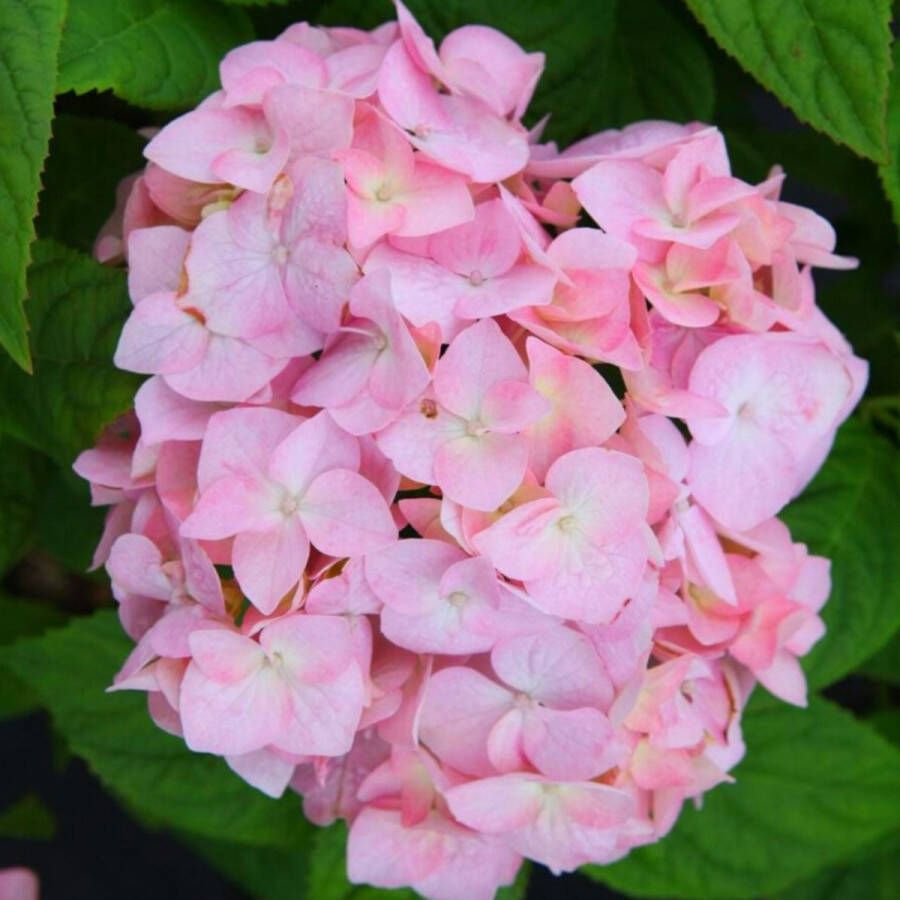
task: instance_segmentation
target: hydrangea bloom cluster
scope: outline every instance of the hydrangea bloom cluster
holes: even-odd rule
[[[116,363],[146,376],[133,406],[75,465],[110,515],[95,561],[109,570],[123,626],[136,643],[114,688],[147,691],[151,717],[195,751],[220,755],[237,774],[268,795],[297,791],[312,822],[348,821],[350,880],[388,887],[407,885],[436,900],[490,898],[529,857],[557,871],[613,860],[669,831],[683,804],[724,781],[743,753],[740,713],[756,681],[790,704],[806,702],[799,659],[824,632],[818,613],[829,592],[829,563],[798,545],[775,515],[813,476],[866,383],[866,367],[815,305],[811,266],[850,268],[856,261],[834,255],[833,229],[816,213],[780,200],[781,171],[754,186],[732,176],[723,137],[715,127],[650,121],[596,134],[562,151],[520,123],[544,62],[492,29],[472,25],[450,33],[438,49],[399,2],[397,20],[372,32],[295,24],[276,40],[239,47],[221,62],[221,90],[152,136],[146,169],[128,181],[96,248],[104,262],[126,259],[133,310],[121,334]]]

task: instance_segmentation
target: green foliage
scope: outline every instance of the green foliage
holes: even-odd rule
[[[853,420],[842,427],[827,462],[803,495],[784,511],[783,516],[796,540],[807,543],[811,551],[832,559],[832,597],[822,612],[828,629],[825,637],[803,661],[812,687],[827,685],[856,667],[879,649],[900,626],[900,559],[897,554],[900,529],[895,507],[900,485],[900,461],[894,448],[868,428]]]
[[[49,840],[54,836],[56,829],[55,816],[35,794],[27,794],[0,813],[0,837],[30,840]]]
[[[791,886],[773,900],[895,900],[900,894],[900,839],[895,838],[880,843],[878,850],[860,855],[846,865],[830,868],[813,878]]]
[[[0,508],[2,512],[0,519],[0,574],[4,573],[17,561],[33,539],[37,524],[39,500],[43,493],[44,480],[48,472],[47,461],[32,449],[10,438],[0,438]]]
[[[31,348],[35,363],[35,376],[24,375],[7,359],[0,359],[0,429],[50,456],[63,466],[69,466],[77,452],[93,443],[103,425],[130,407],[139,379],[113,367],[112,358],[121,325],[130,308],[125,289],[125,273],[107,268],[54,242],[39,241],[35,246],[35,258],[29,273],[31,324]]]
[[[609,867],[587,867],[584,871],[622,891],[645,897],[677,897],[681,900],[757,897],[783,888],[830,863],[838,863],[900,827],[900,808],[896,801],[900,787],[900,751],[846,713],[824,700],[813,699],[808,710],[753,702],[743,720],[748,754],[735,770],[736,785],[720,785],[704,798],[703,810],[685,808],[672,833],[658,844],[637,850],[626,859]]]
[[[107,508],[90,506],[90,493],[88,484],[68,468],[50,467],[37,506],[37,541],[40,547],[72,572],[83,573],[87,571],[91,563],[94,551],[101,536]],[[106,578],[105,571],[101,577]]]
[[[612,58],[607,73],[603,106],[595,112],[594,121],[601,120],[604,124],[620,126],[642,119],[661,118],[682,122],[711,120],[715,101],[715,86],[712,69],[705,48],[694,32],[681,21],[670,4],[653,0],[637,3],[631,2],[619,2]]]
[[[0,344],[23,369],[30,368],[26,318],[22,304],[25,293],[25,275],[34,234],[33,219],[35,213],[42,164],[47,151],[52,116],[53,90],[52,74],[56,65],[65,0],[4,0],[0,10]]]
[[[882,649],[864,663],[861,669],[861,673],[871,678],[894,685],[900,686],[900,633],[897,633]]]
[[[61,115],[56,118],[44,179],[44,188],[40,198],[37,228],[40,237],[55,239],[80,250],[90,252],[97,233],[114,208],[116,186],[122,178],[139,170],[145,162],[142,152],[145,141],[135,130],[119,123],[103,119]]]
[[[888,708],[879,711],[869,716],[867,720],[871,727],[873,728],[884,737],[896,745],[900,745],[900,710]]]
[[[886,156],[885,112],[890,66],[890,0],[856,0],[848,3],[819,0],[686,0],[688,6],[717,43],[804,121],[862,155],[881,162]]]
[[[879,173],[886,193],[892,205],[894,221],[900,231],[900,45],[896,41],[893,46],[893,64],[891,76],[886,123],[888,156],[886,162],[879,167]]]
[[[0,648],[4,649],[20,637],[39,635],[48,629],[64,623],[66,617],[54,608],[44,603],[29,599],[13,598],[0,593],[0,620],[3,624],[0,634]],[[37,706],[37,698],[31,690],[0,663],[0,721],[27,713]]]
[[[181,109],[194,105],[218,87],[218,63],[222,56],[235,45],[251,40],[253,35],[249,19],[242,10],[219,5],[210,0],[91,0],[79,0],[70,4],[61,47],[57,91],[82,93],[92,90],[111,90],[118,96],[134,104],[153,109]]]
[[[256,900],[320,900],[316,895],[310,894],[305,889],[308,867],[311,863],[310,849],[315,847],[315,830],[313,826],[308,826],[310,832],[307,846],[288,849],[278,847],[238,845],[232,842],[218,841],[180,833],[179,838],[187,845],[232,881],[243,888]],[[343,878],[342,871],[336,870],[336,878]]]
[[[102,782],[150,821],[203,837],[252,845],[279,847],[301,852],[310,832],[300,813],[297,799],[270,800],[232,774],[222,759],[189,751],[182,740],[162,732],[149,720],[144,694],[126,692],[104,693],[131,648],[113,611],[107,610],[30,639],[20,641],[5,651],[4,660],[9,669],[31,689],[50,712],[55,726],[75,753],[83,758]]]

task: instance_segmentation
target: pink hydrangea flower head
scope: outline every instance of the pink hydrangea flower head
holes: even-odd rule
[[[117,366],[146,376],[133,403],[74,464],[108,514],[93,565],[106,565],[123,628],[135,643],[110,689],[145,691],[152,721],[197,752],[220,755],[235,776],[270,797],[294,790],[314,824],[348,823],[347,872],[352,883],[411,888],[432,900],[490,900],[528,858],[558,871],[611,862],[671,831],[683,805],[726,781],[744,753],[740,716],[755,685],[797,706],[807,702],[801,658],[823,636],[830,563],[809,553],[775,516],[812,478],[866,385],[867,367],[817,306],[812,267],[851,268],[857,261],[837,255],[834,229],[816,213],[781,199],[785,174],[777,167],[757,186],[733,176],[722,132],[701,123],[637,122],[558,148],[521,124],[545,61],[492,28],[467,24],[434,43],[400,0],[395,20],[369,32],[296,23],[276,38],[235,48],[220,65],[221,90],[159,130],[146,145],[147,167],[124,181],[94,249],[99,260],[127,266],[131,309],[114,356]]]

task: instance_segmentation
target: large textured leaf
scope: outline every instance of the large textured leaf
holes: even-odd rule
[[[887,441],[853,419],[842,427],[826,464],[800,498],[785,509],[783,516],[796,540],[806,543],[812,551],[832,559],[832,594],[822,613],[829,631],[803,663],[812,687],[827,685],[853,669],[883,646],[900,625],[900,557],[896,551],[900,540],[900,522],[896,514],[896,498],[900,489],[900,457]]]
[[[853,0],[849,2],[821,0],[686,0],[688,6],[720,46],[803,120],[862,155],[880,161],[886,157],[886,145],[884,122],[890,64],[890,0]]]
[[[0,542],[0,575],[6,572],[19,558],[28,547],[34,535],[39,515],[40,502],[43,497],[48,469],[47,460],[37,454],[30,448],[10,438],[0,438]]]
[[[37,511],[36,542],[40,548],[70,570],[77,572],[86,572],[90,567],[94,552],[101,536],[107,508],[91,506],[89,485],[67,467],[52,466],[47,474]],[[107,575],[102,571],[95,574],[104,584],[108,584]]]
[[[753,704],[745,716],[746,758],[735,770],[736,784],[717,787],[705,798],[702,811],[686,807],[672,833],[656,845],[640,849],[621,862],[607,867],[587,867],[584,871],[618,889],[640,896],[719,900],[757,897],[783,888],[829,864],[840,862],[900,827],[900,751],[845,712],[816,697],[806,711],[783,705]]]
[[[185,834],[178,835],[183,842],[234,883],[242,887],[256,900],[322,900],[307,893],[304,887],[314,840],[315,826],[304,823],[309,832],[309,845],[289,848],[261,846],[252,847]]]
[[[112,357],[122,323],[129,310],[124,272],[106,268],[83,256],[52,242],[38,241],[29,275],[30,308],[32,323],[31,346],[36,369],[32,378],[19,371],[9,360],[0,359],[0,429],[55,458],[61,465],[69,465],[78,451],[91,444],[104,424],[129,408],[139,379],[113,368]]]
[[[3,624],[0,634],[0,647],[5,651],[6,646],[21,637],[39,635],[47,629],[63,624],[66,618],[63,614],[47,604],[30,599],[14,598],[0,593],[0,620]],[[2,661],[4,657],[0,653],[0,720],[25,714],[37,706],[37,699],[32,691],[21,681],[4,668]]]
[[[29,262],[34,230],[32,222],[35,213],[42,164],[47,151],[53,108],[53,74],[56,68],[65,0],[4,0],[0,7],[0,343],[23,369],[30,366],[26,318],[22,304],[25,293],[25,272]]]
[[[888,152],[887,161],[879,167],[879,172],[884,188],[892,207],[895,224],[900,230],[900,41],[893,44],[893,64],[890,85],[886,123]]]
[[[75,0],[71,3],[62,42],[57,90],[81,92],[109,89],[125,100],[148,108],[177,109],[194,105],[218,87],[218,64],[222,56],[234,46],[252,39],[252,29],[245,13],[240,9],[225,7],[208,0]]]
[[[860,672],[868,677],[900,687],[900,634],[897,634],[860,668]]]
[[[35,638],[20,641],[4,652],[4,663],[37,694],[74,753],[82,757],[105,784],[149,820],[200,836],[240,843],[302,849],[308,833],[297,797],[273,801],[254,790],[229,770],[221,759],[189,751],[181,740],[159,730],[148,717],[144,695],[126,692],[104,693],[131,647],[113,611],[106,610]]]
[[[773,900],[895,900],[900,894],[900,835],[880,844],[878,850],[862,855],[847,865],[831,868],[813,878],[790,887]]]
[[[124,177],[142,168],[145,162],[142,151],[146,141],[134,130],[118,123],[103,119],[61,115],[56,118],[44,175],[44,188],[40,197],[37,230],[40,237],[53,238],[81,250],[90,251],[97,233],[115,206],[117,184]]]
[[[715,101],[715,87],[711,65],[703,45],[673,12],[672,5],[654,0],[626,0],[618,5],[611,62],[602,83],[602,93],[591,110],[590,130],[595,131],[612,126],[621,126],[640,119],[659,118],[682,122],[711,119]],[[597,65],[595,61],[589,70],[596,79]],[[566,105],[572,101],[559,98]]]
[[[20,840],[42,841],[52,839],[56,830],[56,818],[36,794],[27,794],[0,813],[0,838],[14,838]]]

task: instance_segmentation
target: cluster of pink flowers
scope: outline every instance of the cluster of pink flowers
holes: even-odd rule
[[[117,347],[117,365],[149,376],[125,415],[75,465],[110,510],[96,562],[108,567],[124,628],[137,643],[114,687],[148,691],[151,717],[195,751],[221,755],[238,775],[273,797],[295,789],[312,822],[349,821],[349,878],[386,887],[409,885],[428,898],[479,900],[512,881],[524,856],[560,871],[613,860],[669,831],[682,805],[724,780],[743,753],[740,713],[755,682],[792,704],[806,702],[801,657],[824,632],[818,612],[829,592],[829,561],[809,554],[774,516],[811,479],[864,387],[867,369],[815,305],[810,266],[847,268],[856,262],[834,255],[835,233],[816,213],[779,200],[781,172],[754,186],[732,176],[722,134],[712,126],[647,122],[599,133],[561,152],[520,123],[544,63],[492,29],[472,25],[450,33],[438,49],[399,2],[398,19],[370,33],[297,24],[275,40],[238,47],[221,64],[222,89],[157,133],[145,148],[150,165],[125,185],[119,209],[97,242],[101,260],[127,260],[132,310]]]

